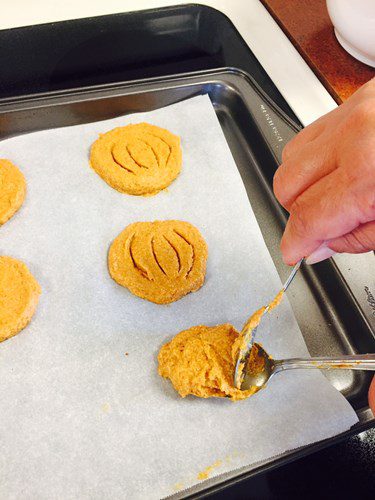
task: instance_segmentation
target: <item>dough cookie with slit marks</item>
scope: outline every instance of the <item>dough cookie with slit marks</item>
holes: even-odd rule
[[[158,304],[166,304],[176,301],[190,292],[196,291],[203,285],[205,277],[208,252],[206,243],[198,229],[188,222],[172,220],[144,222],[133,223],[126,227],[113,242],[109,250],[108,263],[110,275],[116,282],[130,290],[133,294]]]
[[[133,195],[153,195],[170,185],[180,172],[182,160],[182,153],[180,145],[180,138],[167,130],[147,123],[139,123],[116,128],[101,135],[92,145],[90,158],[91,166],[107,184],[118,191]]]
[[[36,309],[41,291],[40,286],[27,267],[23,262],[8,256],[0,256],[0,342],[5,340],[15,335],[27,326],[33,316]]]
[[[23,204],[26,194],[26,181],[21,171],[11,162],[5,159],[0,159],[0,226],[9,220],[19,209]]]

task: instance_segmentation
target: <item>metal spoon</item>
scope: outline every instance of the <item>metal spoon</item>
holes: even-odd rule
[[[253,331],[249,330],[248,321],[247,321],[244,326],[240,334],[245,340],[244,344],[241,348],[239,352],[235,368],[234,381],[234,387],[240,388],[242,384],[243,373],[241,368],[246,361],[248,357],[252,347],[255,340],[255,336],[259,325],[252,330]],[[281,291],[285,292],[293,280],[302,263],[304,259],[297,262],[283,286]],[[265,309],[263,314],[267,313],[270,307],[270,304],[268,304]],[[248,336],[248,339],[245,338]]]
[[[339,357],[334,357],[330,358],[326,357],[302,358],[295,358],[283,360],[273,360],[263,348],[259,344],[255,343],[247,364],[244,371],[244,377],[241,386],[241,390],[246,390],[255,385],[260,390],[264,388],[268,382],[275,374],[286,370],[295,369],[341,369],[362,370],[375,371],[375,353],[358,355],[346,355]]]

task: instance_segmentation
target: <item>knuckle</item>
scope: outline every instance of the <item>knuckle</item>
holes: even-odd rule
[[[352,112],[349,117],[349,125],[355,127],[360,130],[368,129],[369,126],[375,124],[375,96],[371,96],[373,97],[363,100],[354,107]]]
[[[306,211],[305,203],[298,198],[294,202],[291,208],[290,212],[290,216],[289,223],[290,223],[292,232],[300,239],[305,238],[309,234],[310,230],[310,224],[308,219],[305,215]]]
[[[292,154],[294,147],[294,140],[290,140],[284,147],[282,153],[282,162],[285,162]]]
[[[281,165],[275,173],[273,180],[273,190],[276,197],[280,204],[285,207],[287,205],[288,197],[287,192],[287,187],[288,183],[286,170],[284,165]]]
[[[276,171],[273,178],[273,187],[274,193],[277,199],[281,202],[281,200],[283,189],[283,183],[282,178],[283,176],[281,170],[282,170],[282,166],[280,166]]]
[[[365,223],[371,221],[375,219],[375,183],[367,183],[364,187],[363,183],[359,183],[360,179],[357,179],[356,185],[353,185],[352,194],[354,202],[354,206],[356,206],[358,210],[359,218],[359,223]]]
[[[375,97],[375,78],[373,78],[370,80],[362,86],[358,92],[362,95],[360,96],[368,99],[372,99],[370,98]]]
[[[375,232],[372,230],[372,236],[370,231],[362,230],[359,229],[352,232],[343,236],[343,242],[345,246],[350,252],[355,253],[360,253],[368,251],[374,248],[375,242],[374,243],[375,236]]]
[[[373,226],[366,229],[368,230],[358,231],[358,234],[354,233],[354,235],[356,239],[365,251],[374,250],[375,248],[375,225],[371,225]]]
[[[363,206],[364,214],[366,218],[366,222],[370,221],[375,220],[375,185],[372,189],[368,189],[364,196],[363,197],[359,197],[359,200],[362,200]]]

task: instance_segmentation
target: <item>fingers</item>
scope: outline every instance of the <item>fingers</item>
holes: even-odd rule
[[[371,409],[374,416],[375,416],[375,377],[373,377],[373,379],[369,389],[368,397],[369,401],[369,405]]]
[[[373,183],[361,176],[351,177],[348,171],[341,169],[337,169],[328,175],[321,179],[301,194],[291,206],[289,219],[282,239],[281,246],[284,261],[289,265],[293,265],[301,258],[309,255],[326,241],[335,239],[352,232],[356,227],[375,219],[375,202],[374,195],[375,191]]]
[[[375,221],[360,225],[350,233],[324,243],[305,259],[308,265],[320,262],[332,256],[336,253],[361,253],[368,252],[375,249]]]
[[[323,177],[327,175],[337,168],[334,150],[327,146],[320,146],[319,151],[315,145],[308,144],[301,147],[299,151],[281,165],[276,172],[273,181],[273,187],[275,195],[281,205],[288,210],[299,195],[316,182]]]
[[[322,261],[333,256],[336,252],[329,247],[328,244],[330,242],[323,242],[320,246],[309,255],[305,260],[306,264],[311,265]]]
[[[332,240],[328,243],[328,247],[335,252],[344,253],[361,253],[375,250],[375,220],[364,224],[363,224],[354,229],[351,233],[347,234]]]
[[[287,143],[282,152],[282,159],[284,163],[287,160],[292,156],[297,153],[300,148],[313,141],[321,134],[325,127],[325,123],[329,115],[329,114],[320,118],[305,128],[300,131],[292,140]]]

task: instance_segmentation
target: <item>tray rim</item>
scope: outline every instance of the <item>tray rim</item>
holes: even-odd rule
[[[99,100],[119,96],[152,91],[154,86],[160,83],[169,83],[171,88],[182,87],[177,83],[187,79],[197,79],[196,84],[200,83],[197,78],[221,77],[220,75],[234,75],[247,81],[260,95],[288,124],[297,133],[302,127],[291,119],[262,89],[248,73],[240,69],[232,67],[225,67],[207,70],[150,78],[75,88],[21,96],[14,98],[8,98],[0,99],[0,115],[15,112],[85,101]],[[235,469],[232,477],[220,480],[221,475],[211,478],[216,484],[209,484],[197,492],[189,492],[189,489],[180,491],[184,498],[204,498],[229,486],[236,484],[260,473],[271,470],[325,448],[356,434],[375,427],[375,416],[371,416],[371,411],[367,406],[356,411],[360,421],[350,429],[335,436],[294,450],[290,450],[284,454],[271,458],[268,462],[252,465],[250,470],[237,474]],[[341,273],[338,264],[332,261],[333,266],[347,292],[370,331],[373,331],[356,298]],[[107,94],[94,97],[94,93]],[[85,93],[85,99],[79,98]],[[194,83],[190,81],[186,86]]]
[[[93,93],[102,92],[120,92],[124,90],[130,90],[137,87],[138,91],[133,93],[151,91],[147,87],[155,85],[159,83],[171,83],[188,78],[194,78],[216,76],[232,74],[248,81],[256,90],[288,124],[293,129],[297,132],[303,129],[304,127],[288,116],[281,108],[261,87],[257,82],[249,73],[242,69],[234,66],[224,66],[218,68],[171,74],[164,76],[159,76],[101,84],[76,87],[62,90],[58,90],[29,94],[24,94],[14,97],[10,97],[0,98],[0,113],[14,111],[30,109],[29,106],[19,108],[22,104],[43,103],[38,106],[30,106],[33,107],[43,107],[49,105],[48,101],[52,99],[64,99],[64,102],[60,102],[55,104],[66,104],[76,100],[65,102],[65,98],[73,98],[83,93],[88,96]],[[126,92],[126,95],[130,95],[134,92]],[[115,94],[110,97],[114,97],[120,94]],[[102,98],[107,98],[110,96],[103,96]],[[11,108],[15,105],[15,109]]]

